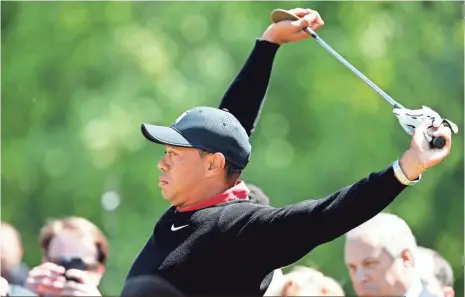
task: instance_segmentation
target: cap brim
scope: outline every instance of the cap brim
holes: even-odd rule
[[[163,126],[159,126],[147,124],[142,124],[141,127],[142,133],[148,140],[156,143],[161,144],[176,146],[188,147],[192,147],[188,140],[183,137],[179,132],[170,127]]]

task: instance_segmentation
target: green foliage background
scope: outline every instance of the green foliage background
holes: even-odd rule
[[[456,122],[463,132],[464,64],[464,29],[461,2],[119,2],[66,2],[2,2],[2,165],[1,169],[2,219],[18,227],[23,236],[26,262],[32,266],[41,262],[37,241],[39,230],[47,218],[74,215],[83,216],[97,223],[108,234],[111,244],[110,262],[101,288],[104,294],[118,294],[130,265],[162,212],[169,206],[162,198],[157,187],[157,161],[163,150],[146,142],[140,134],[140,122],[169,124],[186,109],[198,105],[217,106],[223,93],[252,49],[255,40],[269,26],[269,14],[273,8],[310,7],[319,11],[326,24],[319,32],[322,38],[388,93],[407,107],[414,109],[427,105]],[[244,179],[263,188],[275,206],[282,206],[310,198],[319,198],[386,166],[400,156],[409,146],[410,137],[402,130],[387,103],[312,39],[298,43],[283,45],[277,55],[266,104],[253,140],[253,160],[244,175]],[[387,210],[403,217],[414,231],[420,244],[437,249],[452,263],[456,277],[455,288],[457,296],[464,296],[463,283],[463,133],[455,137],[451,156],[442,164],[424,174],[422,182],[402,194]],[[343,242],[342,238],[314,250],[299,263],[317,266],[340,281],[349,295],[353,293],[343,259]],[[102,209],[101,198],[105,191],[117,191],[122,201],[115,211],[109,212]]]

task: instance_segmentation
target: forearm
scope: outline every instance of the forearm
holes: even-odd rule
[[[272,69],[273,61],[279,47],[277,44],[264,40],[257,39],[254,48],[240,71],[227,90],[220,104],[219,108],[224,108],[228,110],[237,118],[250,136],[253,132],[258,121],[260,113],[264,103],[268,87]]]

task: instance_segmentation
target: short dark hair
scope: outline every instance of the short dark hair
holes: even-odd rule
[[[246,185],[250,192],[248,196],[250,202],[261,205],[270,205],[270,198],[265,194],[261,188],[253,184],[251,184],[247,183]]]
[[[99,228],[92,222],[82,217],[71,216],[59,219],[50,220],[41,230],[39,238],[39,244],[42,249],[44,256],[48,257],[48,252],[49,246],[53,238],[65,230],[68,230],[78,232],[83,235],[87,235],[91,236],[97,248],[98,254],[97,259],[99,263],[105,265],[107,261],[109,250],[109,244],[107,238]]]
[[[228,179],[233,177],[240,176],[242,172],[242,170],[235,165],[230,162],[231,161],[226,160],[225,162],[225,166],[226,178]],[[210,154],[212,153],[201,149],[199,149],[200,156],[202,157],[206,155],[206,154]]]

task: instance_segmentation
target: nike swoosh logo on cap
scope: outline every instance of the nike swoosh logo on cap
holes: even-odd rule
[[[179,230],[188,226],[189,225],[178,226],[180,227],[175,227],[174,224],[171,226],[171,231],[175,231]]]

